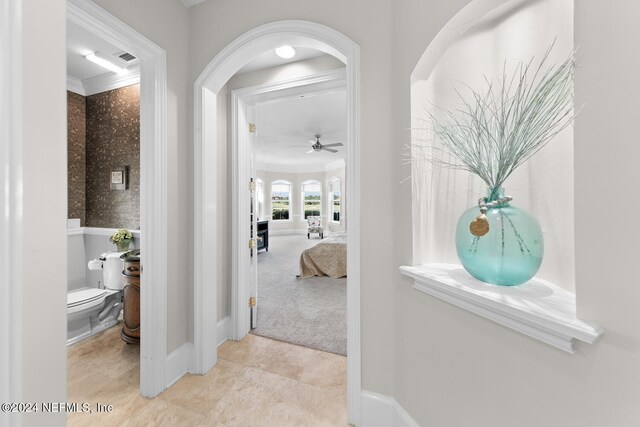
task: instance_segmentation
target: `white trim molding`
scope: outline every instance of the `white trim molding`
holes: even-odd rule
[[[81,234],[92,235],[111,236],[119,229],[111,228],[107,228],[85,227],[76,228],[68,229],[68,234]],[[141,234],[140,230],[129,230],[135,238],[140,238]]]
[[[269,231],[269,235],[272,236],[294,235],[306,235],[307,232],[306,227],[304,229],[300,228],[301,229],[270,229]]]
[[[191,343],[185,343],[180,347],[166,357],[165,370],[166,388],[168,388],[176,382],[186,374],[190,372],[190,365],[192,357],[193,347]]]
[[[21,318],[22,296],[22,122],[22,71],[21,0],[0,0],[0,205],[0,293],[0,402],[22,402],[22,323]],[[2,412],[0,416],[0,425],[22,426],[22,415],[18,413]]]
[[[216,148],[218,143],[217,96],[229,79],[243,66],[257,55],[281,45],[284,40],[295,46],[312,48],[333,56],[345,63],[345,80],[347,104],[347,179],[347,194],[349,198],[349,215],[352,219],[347,239],[349,249],[347,262],[349,273],[347,279],[348,333],[348,422],[360,425],[361,379],[360,305],[360,231],[358,222],[360,210],[359,83],[360,54],[358,45],[337,30],[313,22],[290,20],[270,23],[254,28],[237,38],[216,55],[199,76],[194,85],[194,156],[196,160],[194,168],[194,344],[196,371],[204,375],[216,362],[216,288],[225,285],[216,281],[217,261],[217,212],[224,208],[217,205],[216,184]]]
[[[376,393],[367,391],[362,391],[362,420],[361,427],[420,427],[419,425],[397,401],[391,397]]]
[[[140,83],[140,71],[139,67],[133,67],[128,73],[123,75],[107,73],[83,80],[77,78],[69,75],[67,77],[67,90],[83,96],[88,96],[116,89]]]
[[[221,320],[217,324],[217,347],[221,346],[225,342],[231,338],[230,326],[231,326],[231,316],[227,316]]]
[[[255,168],[264,172],[279,173],[302,173],[329,172],[338,169],[345,168],[346,163],[344,159],[339,159],[324,165],[319,165],[315,167],[311,167],[303,165],[283,165],[273,164],[257,161],[255,161]]]
[[[141,228],[144,237],[140,243],[142,264],[145,272],[141,278],[141,329],[145,338],[140,344],[140,393],[146,397],[154,397],[166,389],[165,375],[167,328],[166,322],[167,302],[167,232],[168,228],[167,219],[167,111],[166,52],[148,39],[89,0],[67,0],[67,19],[115,46],[136,56],[140,62],[140,102],[141,196]]]
[[[67,90],[71,92],[75,93],[79,95],[86,96],[86,94],[85,89],[81,80],[75,77],[68,75],[67,76]]]
[[[175,383],[187,373],[194,373],[193,364],[193,345],[190,343],[185,343],[180,347],[166,357],[165,369],[166,389]],[[228,316],[217,322],[218,340],[218,347],[229,339],[229,333],[230,317]]]
[[[275,82],[235,89],[231,93],[231,136],[232,158],[232,247],[232,278],[231,293],[232,297],[231,322],[232,338],[238,340],[250,332],[250,309],[247,303],[250,294],[247,267],[250,263],[250,255],[246,249],[246,245],[241,243],[249,240],[244,213],[249,211],[248,197],[241,197],[247,194],[247,184],[258,166],[252,170],[250,140],[247,130],[248,113],[258,103],[297,97],[303,94],[315,94],[327,91],[345,90],[345,67],[324,72]],[[278,230],[272,227],[270,235],[287,234],[306,234],[306,227],[297,229],[294,222],[307,223],[300,215],[292,215],[290,220],[271,220],[273,225],[287,223],[294,228]],[[275,184],[285,184],[289,186],[290,203],[292,203],[293,183],[283,179],[276,179],[270,183],[270,188]],[[323,186],[322,182],[314,179],[305,182],[314,181]],[[272,196],[271,192],[268,204],[271,208]],[[290,204],[290,215],[294,205]],[[319,166],[323,171],[325,166]],[[309,168],[305,172],[312,172]]]
[[[576,319],[576,302],[574,294],[550,282],[535,278],[522,285],[509,287],[488,284],[471,277],[460,265],[450,264],[428,264],[416,267],[400,266],[401,273],[413,279],[414,283],[413,288],[476,314],[570,353],[574,353],[574,340],[592,344],[603,334],[601,327]]]
[[[86,79],[81,82],[86,96],[88,96],[116,89],[140,83],[140,70],[138,66],[130,70],[125,74],[121,75],[113,73],[107,73]]]

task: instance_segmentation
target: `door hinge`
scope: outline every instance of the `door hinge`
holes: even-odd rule
[[[249,183],[249,191],[254,192],[256,188],[256,184],[254,180],[253,182],[253,178],[252,178]]]
[[[255,249],[257,245],[256,239],[250,239],[249,242],[249,248],[251,249]]]
[[[251,133],[255,133],[256,131],[256,125],[254,123],[250,123],[248,124],[249,128],[249,132]]]
[[[250,297],[249,300],[249,307],[255,307],[256,305],[256,298],[254,297]]]

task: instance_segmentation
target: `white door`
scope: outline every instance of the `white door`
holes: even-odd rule
[[[250,249],[248,283],[250,326],[251,330],[257,327],[258,299],[258,284],[257,280],[258,264],[258,248],[260,245],[259,238],[257,234],[257,227],[258,217],[256,184],[257,180],[255,176],[255,155],[257,147],[257,130],[255,124],[256,120],[255,113],[255,108],[253,104],[245,104],[245,108],[248,125],[249,161],[249,180],[250,218],[251,226],[250,224],[251,241],[253,242]]]
[[[257,224],[256,211],[254,179],[253,148],[256,144],[255,119],[255,107],[239,97],[232,100],[235,116],[233,131],[236,133],[236,141],[232,151],[233,163],[236,170],[233,175],[233,222],[234,236],[233,247],[235,258],[233,272],[233,280],[237,287],[237,298],[234,304],[236,319],[236,329],[233,333],[234,339],[241,339],[257,325],[257,249],[256,228]]]

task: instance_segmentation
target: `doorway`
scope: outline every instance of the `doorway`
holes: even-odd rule
[[[239,182],[254,180],[255,186],[248,212],[241,194],[235,200],[232,216],[240,229],[251,220],[255,233],[245,236],[256,241],[256,247],[248,257],[244,246],[238,244],[232,253],[240,270],[232,272],[233,296],[238,305],[231,308],[232,339],[241,339],[249,332],[247,321],[253,334],[340,355],[347,356],[346,247],[344,204],[346,197],[340,203],[340,192],[345,175],[346,99],[344,64],[333,57],[321,54],[313,59],[305,59],[305,51],[301,51],[299,62],[251,72],[242,72],[271,53],[266,53],[250,62],[226,84],[231,94],[231,146],[240,148],[248,140],[249,175],[239,178]],[[308,73],[295,78],[280,80],[284,74],[303,69]],[[234,88],[248,81],[263,82],[249,87]],[[233,174],[247,173],[241,168],[233,168]],[[249,314],[244,308],[247,297],[250,302]],[[233,242],[242,242],[245,237],[233,237]],[[304,272],[299,267],[302,259],[306,260]],[[309,233],[310,220],[315,225]],[[279,76],[273,82],[270,75]]]
[[[142,335],[140,346],[140,394],[146,397],[154,397],[166,389],[167,385],[165,381],[166,339],[167,235],[167,155],[166,78],[166,55],[165,51],[94,3],[80,0],[67,0],[67,21],[80,28],[138,58],[140,65],[140,228],[144,234],[140,242],[141,262],[144,268],[140,286],[140,319]]]
[[[352,195],[349,206],[350,232],[348,236],[349,252],[347,258],[349,275],[347,279],[348,333],[348,388],[349,422],[358,424],[360,420],[361,368],[360,357],[360,252],[359,219],[360,215],[359,188],[359,46],[337,31],[319,24],[303,21],[281,21],[257,27],[238,38],[219,53],[207,66],[195,83],[194,126],[195,189],[194,212],[194,372],[203,374],[216,364],[218,335],[217,293],[222,283],[217,279],[219,254],[217,230],[218,217],[223,206],[218,198],[216,167],[218,160],[217,148],[222,139],[218,114],[218,95],[226,83],[241,67],[263,52],[279,47],[285,42],[291,45],[316,49],[334,56],[346,64],[347,130],[346,146],[348,159],[346,182],[347,193]],[[235,221],[231,239],[246,250],[248,239],[243,242],[239,236],[247,235],[247,228]],[[233,174],[234,193],[246,194],[247,182],[240,183],[240,174]],[[235,151],[241,149],[246,151],[247,147],[234,146],[233,166],[249,168],[240,161],[247,156],[240,156]],[[248,305],[237,304],[240,299],[234,286],[232,293],[232,307],[242,307],[248,311]],[[234,256],[232,271],[239,271],[239,260]],[[245,205],[249,203],[249,197],[238,197]],[[238,315],[238,324],[249,317]]]

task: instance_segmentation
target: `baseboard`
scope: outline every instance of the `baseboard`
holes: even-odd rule
[[[165,367],[165,388],[168,388],[176,382],[183,376],[190,371],[190,362],[192,358],[193,346],[191,343],[186,343],[167,356]]]
[[[361,427],[420,427],[418,423],[404,410],[394,398],[380,394],[366,391],[362,391],[362,404]]]
[[[165,378],[166,388],[168,388],[176,382],[187,373],[193,372],[192,366],[193,354],[193,343],[186,343],[167,356],[165,367]],[[217,329],[218,347],[230,338],[229,332],[230,328],[230,316],[228,316],[218,322]]]
[[[229,315],[221,320],[217,324],[217,345],[218,347],[230,338],[230,329],[231,319]]]
[[[269,235],[275,236],[290,235],[306,235],[306,228],[302,229],[270,229],[269,231]]]
[[[187,373],[193,372],[192,366],[193,360],[193,343],[186,343],[167,356],[165,367],[165,380],[166,388],[168,388],[176,382]],[[230,316],[228,316],[218,322],[217,329],[218,347],[230,338],[229,332],[230,328]]]

